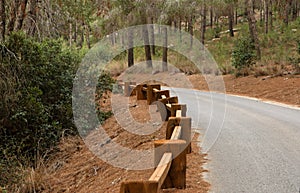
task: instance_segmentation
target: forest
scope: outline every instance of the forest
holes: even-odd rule
[[[300,74],[300,0],[162,0],[10,0],[0,0],[0,143],[0,192],[25,192],[38,192],[27,188],[28,169],[35,170],[49,155],[59,141],[66,136],[78,134],[74,125],[72,113],[72,91],[73,81],[78,67],[85,54],[100,40],[108,35],[113,46],[116,42],[127,42],[132,45],[131,35],[119,37],[115,32],[126,27],[144,24],[158,24],[172,26],[175,30],[184,31],[196,38],[211,52],[218,64],[222,74],[232,74],[237,77],[252,75],[258,76],[285,73]],[[99,82],[103,85],[107,85],[106,90],[112,90],[113,76],[116,76],[139,61],[157,59],[161,60],[166,63],[172,62],[183,72],[188,75],[199,72],[173,51],[168,49],[168,42],[165,42],[164,47],[158,47],[146,45],[142,48],[132,48],[127,50],[125,54],[116,59],[117,66],[99,78]],[[145,42],[150,42],[155,46],[154,29],[146,28],[142,33]],[[110,116],[111,112],[104,113],[99,111],[99,118],[103,121]],[[167,37],[169,32],[164,28],[159,31]],[[176,61],[170,61],[172,55],[181,58]],[[105,90],[100,90],[100,96]],[[163,70],[167,69],[166,65]]]

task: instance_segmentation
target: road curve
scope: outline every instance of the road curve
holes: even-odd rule
[[[178,95],[181,103],[187,104],[188,108],[188,116],[192,117],[194,128],[202,128],[198,131],[203,135],[200,136],[201,146],[208,154],[208,162],[207,167],[209,171],[207,177],[212,186],[211,192],[222,193],[296,193],[300,192],[300,109],[294,108],[290,108],[266,103],[261,101],[216,93],[211,93],[185,89],[172,89],[172,96]]]

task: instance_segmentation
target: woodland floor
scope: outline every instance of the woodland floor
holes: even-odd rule
[[[131,180],[141,180],[149,178],[154,170],[152,169],[141,171],[132,171],[111,166],[94,155],[85,145],[81,138],[77,137],[63,139],[52,158],[47,163],[47,175],[44,176],[44,192],[54,193],[63,192],[94,192],[98,193],[105,192],[109,193],[118,192],[122,181]],[[230,75],[223,77],[226,89],[226,93],[254,97],[264,100],[280,102],[300,107],[300,76],[293,76],[289,75],[271,78],[255,77],[251,76],[247,77],[236,78]],[[165,135],[165,123],[162,123],[157,131],[151,135],[141,136],[134,135],[122,129],[115,117],[111,117],[102,125],[108,135],[116,142],[133,149],[148,149],[153,147],[153,141],[157,139],[162,139]],[[187,190],[174,190],[162,191],[171,193],[176,192],[182,192],[197,193],[208,192],[210,185],[203,180],[203,172],[207,172],[202,167],[206,160],[200,149],[197,145],[198,135],[200,134],[195,134],[193,139],[192,146],[193,152],[187,156]],[[136,121],[144,123],[150,119],[149,108],[145,101],[136,101],[134,97],[130,97],[129,104],[129,111]],[[192,75],[187,77],[195,89],[208,90],[207,84],[204,78],[199,75]],[[101,101],[102,106],[109,108],[111,101],[107,95]],[[97,135],[91,133],[90,139],[97,142]],[[171,74],[175,80],[177,76],[180,78],[183,74]]]

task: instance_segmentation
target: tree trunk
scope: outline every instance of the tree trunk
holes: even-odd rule
[[[236,4],[235,11],[235,25],[238,25],[238,6]]]
[[[69,46],[72,46],[72,24],[70,21],[69,26]]]
[[[163,51],[162,66],[163,71],[168,71],[168,60],[167,62],[168,58],[168,34],[167,27],[163,27],[162,31],[163,35]]]
[[[259,42],[257,30],[256,25],[256,20],[254,16],[253,7],[253,0],[246,0],[247,8],[247,14],[249,26],[250,36],[252,40],[254,43],[256,51],[256,56],[259,61],[261,58],[261,52]]]
[[[150,35],[151,47],[152,55],[155,55],[156,54],[155,49],[155,37],[153,23],[153,17],[151,17],[150,20],[151,25],[150,28]]]
[[[29,10],[28,14],[29,18],[29,22],[27,34],[31,36],[34,36],[36,30],[37,14],[36,12],[37,8],[37,0],[29,0]]]
[[[291,1],[290,0],[286,0],[285,10],[284,21],[285,25],[288,26],[289,22],[290,8],[291,8],[290,4],[291,6]]]
[[[147,68],[153,68],[152,63],[151,49],[149,41],[149,34],[147,25],[144,25],[143,28],[143,38],[144,40],[145,54],[147,66]]]
[[[292,12],[292,17],[293,21],[297,19],[298,11],[298,7],[299,5],[298,4],[299,2],[295,0],[293,1]]]
[[[180,42],[182,42],[182,20],[180,16],[179,23],[179,28],[180,38]]]
[[[10,17],[7,27],[7,31],[9,35],[14,29],[15,24],[18,10],[20,4],[20,0],[14,0],[11,5],[10,13]]]
[[[5,6],[5,0],[0,0],[0,42],[4,42],[5,40],[5,33],[6,21]]]
[[[133,45],[134,47],[133,32],[133,31],[130,27],[128,30],[128,67],[130,67],[134,65],[134,50]]]
[[[213,8],[211,5],[210,10],[210,27],[213,28]]]
[[[269,0],[264,0],[264,7],[265,21],[265,33],[268,34],[269,28]]]
[[[272,0],[270,0],[269,3],[269,22],[270,20],[269,26],[271,30],[273,27],[273,5]]]
[[[78,23],[79,22],[75,21],[75,25],[74,38],[74,43],[76,44],[77,43],[78,29]]]
[[[206,25],[206,16],[207,12],[206,3],[207,2],[203,1],[202,20],[201,25],[202,23],[201,28],[201,41],[204,46],[205,41]]]
[[[89,50],[90,48],[91,50],[90,37],[90,26],[88,25],[85,26],[86,36],[86,42]]]
[[[28,1],[29,0],[22,0],[20,8],[18,13],[17,22],[15,28],[16,31],[18,31],[22,29],[24,20],[26,16],[26,14],[25,14]]]
[[[190,34],[190,48],[194,47],[193,46],[193,33],[194,35],[193,26],[193,14],[192,16],[191,14],[190,19],[188,23],[188,30]]]
[[[228,17],[229,23],[229,27],[230,37],[234,37],[234,32],[233,28],[234,20],[234,11],[233,4],[232,2],[229,6],[229,13]]]

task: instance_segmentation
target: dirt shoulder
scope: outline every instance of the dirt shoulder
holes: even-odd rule
[[[77,192],[75,193],[95,192],[100,193],[105,192],[110,193],[115,192],[119,192],[121,183],[127,180],[146,180],[151,176],[153,169],[137,171],[132,171],[115,167],[105,162],[96,156],[89,150],[80,137],[64,139],[58,147],[58,151],[48,163],[48,173],[44,181],[47,183],[43,192],[51,193],[66,192]],[[146,149],[153,148],[154,140],[165,138],[165,133],[166,123],[162,123],[161,128],[150,135],[141,136],[135,135],[124,130],[119,124],[115,117],[111,117],[102,125],[112,140],[122,145],[132,149]],[[192,146],[193,152],[187,156],[187,188],[184,190],[170,190],[162,191],[167,193],[180,192],[194,193],[196,192],[203,193],[208,192],[210,185],[204,181],[202,176],[205,171],[202,167],[206,160],[205,155],[201,154],[198,146],[197,146],[199,134],[195,134],[193,139]],[[142,123],[146,122],[150,119],[149,108],[145,101],[136,101],[134,96],[129,99],[129,110],[134,119]],[[97,134],[92,133],[87,137],[93,142],[97,143]]]
[[[273,101],[293,105],[300,107],[300,75],[290,75],[274,77],[256,77],[252,76],[244,77],[237,78],[232,75],[227,75],[223,77],[225,85],[227,94],[232,94],[245,96],[258,98],[262,100]],[[187,77],[196,89],[208,91],[208,87],[206,82],[203,76],[199,75],[192,75]]]

